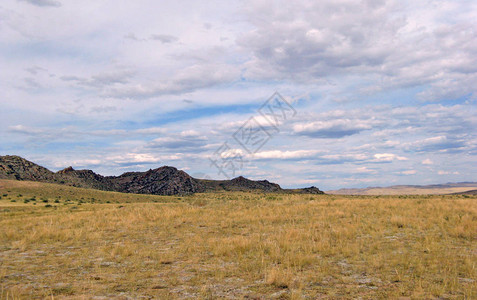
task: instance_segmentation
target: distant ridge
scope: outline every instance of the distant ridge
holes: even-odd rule
[[[477,189],[473,190],[471,190],[463,192],[454,193],[454,194],[463,195],[477,195]]]
[[[9,155],[0,157],[0,179],[9,179],[34,181],[63,184],[71,186],[129,193],[164,195],[181,195],[212,191],[250,191],[324,194],[318,188],[314,187],[292,190],[284,190],[277,184],[266,180],[254,181],[240,176],[230,180],[209,180],[193,178],[185,172],[170,166],[165,166],[144,172],[128,172],[118,176],[104,176],[97,174],[90,170],[76,170],[71,166],[57,172],[53,172],[19,156]]]
[[[386,187],[349,188],[343,188],[343,189],[327,191],[328,194],[353,195],[402,195],[406,194],[408,195],[439,194],[456,194],[465,193],[469,191],[477,189],[477,182],[461,182],[457,183],[434,184],[428,185],[398,185]]]

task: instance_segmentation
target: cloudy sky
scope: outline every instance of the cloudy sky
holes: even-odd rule
[[[91,169],[103,175],[118,175],[129,170],[144,170],[170,164],[198,177],[222,178],[242,175],[254,179],[267,179],[288,187],[317,186],[325,190],[334,188],[477,181],[477,1],[332,0],[326,1],[139,1],[1,0],[0,8],[0,155],[17,154],[55,171],[68,166]],[[277,90],[283,97],[286,110],[277,110],[282,117],[274,126],[260,108]]]

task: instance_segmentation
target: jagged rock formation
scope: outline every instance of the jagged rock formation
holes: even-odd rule
[[[163,166],[163,167],[145,172],[129,172],[117,177],[107,177],[113,182],[117,188],[117,191],[131,193],[167,195],[188,194],[205,191],[205,187],[198,180],[193,178],[186,173],[173,167]]]
[[[0,179],[10,179],[35,181],[64,184],[77,187],[98,189],[101,190],[134,193],[164,195],[187,194],[205,191],[205,187],[195,179],[184,172],[172,167],[163,167],[145,172],[132,172],[126,173],[120,176],[111,176],[105,177],[95,173],[90,170],[75,170],[71,166],[59,171],[55,173],[47,169],[22,158],[18,156],[0,156]]]
[[[72,166],[70,166],[66,168],[57,172],[57,174],[70,174],[74,172],[75,171]]]
[[[71,166],[62,170],[61,170],[56,173],[57,177],[62,183],[66,183],[73,186],[86,188],[90,188],[109,191],[115,191],[117,190],[114,183],[112,182],[110,178],[99,175],[90,170],[74,170]]]
[[[266,180],[256,181],[250,180],[241,176],[240,176],[230,180],[200,180],[205,186],[207,191],[248,191],[255,190],[253,191],[274,192],[279,192],[283,191],[281,187],[278,184],[272,183]]]
[[[316,187],[314,186],[312,186],[307,188],[297,189],[298,194],[299,193],[308,194],[324,194],[324,192],[320,190]]]
[[[18,156],[0,156],[0,179],[10,179],[35,181],[64,184],[77,187],[98,189],[101,190],[131,193],[165,195],[191,194],[193,193],[211,191],[249,191],[272,192],[307,193],[317,194],[324,193],[315,187],[295,190],[284,190],[278,184],[272,183],[266,180],[254,181],[240,176],[231,180],[212,180],[196,179],[190,176],[185,172],[169,166],[165,166],[144,172],[128,172],[118,176],[104,176],[97,174],[90,170],[75,170],[71,166],[55,173],[47,169],[22,158]]]
[[[273,192],[282,191],[281,187],[277,184],[269,182],[268,180],[254,181],[245,178],[241,176],[238,177],[230,180],[231,186],[234,186],[238,188],[243,188],[249,190],[262,190],[268,192]]]
[[[5,156],[0,156],[0,179],[8,179],[25,180],[36,181],[55,182],[56,177],[55,173],[43,167],[33,163],[18,156],[10,155]]]

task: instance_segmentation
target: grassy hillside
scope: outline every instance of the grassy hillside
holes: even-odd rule
[[[98,297],[122,299],[129,297],[187,299],[242,298],[323,299],[421,298],[473,299],[477,297],[477,197],[473,195],[429,196],[356,196],[237,193],[213,193],[179,197],[151,196],[95,191],[39,183],[0,181],[0,299],[30,299],[34,298],[75,299]]]
[[[92,189],[78,188],[64,185],[27,181],[5,180],[0,180],[0,195],[5,201],[0,201],[0,206],[16,204],[24,204],[24,202],[31,204],[45,204],[56,205],[63,204],[108,203],[143,202],[169,202],[174,200],[174,197],[170,197],[155,195],[133,194],[103,191]]]

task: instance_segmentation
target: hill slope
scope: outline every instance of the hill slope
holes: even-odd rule
[[[0,179],[9,179],[24,180],[37,181],[54,182],[57,178],[55,175],[55,173],[43,167],[22,158],[18,156],[12,156],[9,155],[5,156],[0,156]]]

